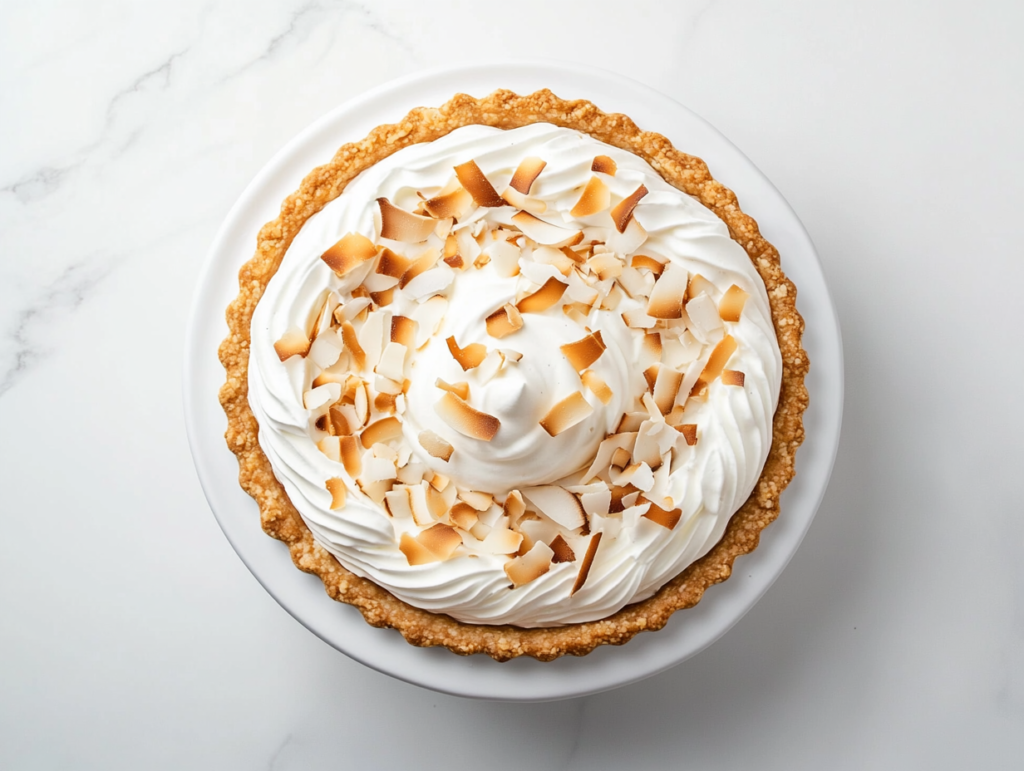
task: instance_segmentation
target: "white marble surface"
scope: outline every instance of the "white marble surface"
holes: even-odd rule
[[[0,6],[0,517],[0,767],[7,769],[163,769],[618,768],[1020,768],[1024,760],[1024,526],[1016,486],[1024,469],[1021,342],[1024,259],[1018,229],[1024,199],[1022,5],[1010,2],[586,2],[494,4],[459,2],[77,2],[53,0]],[[759,605],[712,648],[662,676],[611,693],[543,706],[479,703],[433,694],[369,671],[321,643],[280,609],[235,557],[206,506],[186,445],[179,396],[184,324],[201,262],[220,221],[250,178],[283,143],[326,110],[373,85],[430,66],[492,57],[545,56],[606,66],[658,88],[706,117],[744,150],[787,196],[817,243],[843,324],[848,375],[844,434],[830,490],[800,552]]]

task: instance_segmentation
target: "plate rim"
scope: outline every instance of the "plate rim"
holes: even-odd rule
[[[838,316],[814,245],[792,208],[770,181],[737,147],[701,117],[669,97],[637,81],[600,68],[546,59],[513,59],[477,64],[441,67],[389,81],[340,104],[299,132],[270,158],[236,200],[217,231],[199,275],[186,331],[182,385],[186,430],[199,481],[216,520],[235,552],[264,588],[291,616],[329,645],[365,665],[397,679],[451,695],[502,701],[544,701],[590,695],[653,676],[694,656],[722,636],[749,611],[777,579],[801,543],[824,497],[838,449],[844,394],[842,340]],[[806,433],[817,442],[813,459],[808,459],[807,441],[797,459],[798,477],[783,495],[782,516],[764,532],[761,545],[741,563],[745,571],[760,554],[771,556],[753,587],[742,581],[743,592],[727,591],[741,583],[736,574],[685,615],[677,613],[659,635],[643,635],[623,647],[604,646],[581,659],[566,657],[547,663],[520,659],[501,664],[481,656],[462,658],[443,650],[413,648],[393,631],[371,628],[354,609],[335,602],[326,595],[319,580],[295,569],[284,547],[258,528],[258,509],[237,484],[237,462],[222,437],[226,422],[215,392],[207,393],[210,343],[220,385],[225,377],[215,352],[228,327],[211,329],[210,318],[225,309],[207,302],[226,270],[233,298],[237,292],[237,270],[253,251],[233,253],[232,239],[245,220],[261,220],[260,196],[279,204],[305,174],[331,155],[299,168],[295,157],[310,153],[339,122],[353,124],[330,139],[335,149],[359,128],[356,113],[375,114],[370,106],[393,98],[390,120],[368,119],[372,126],[398,119],[414,106],[405,92],[425,93],[457,83],[448,96],[479,83],[534,80],[537,88],[576,88],[579,93],[562,93],[566,98],[591,98],[594,92],[606,93],[601,103],[650,102],[641,112],[676,113],[724,148],[726,155],[708,161],[714,176],[733,190],[736,181],[720,175],[715,168],[738,166],[747,181],[769,198],[743,207],[765,229],[757,208],[776,208],[783,214],[787,237],[803,250],[798,271],[813,273],[817,283],[799,282],[798,308],[807,319],[807,306],[814,306],[815,338],[828,337],[812,359],[808,382],[819,381],[806,417],[819,420]],[[710,628],[667,658],[662,644],[656,657],[636,655],[650,639],[692,638],[679,632],[683,618]],[[250,504],[252,510],[238,520],[228,508],[242,505],[230,486]],[[222,466],[229,459],[235,471],[227,479],[213,474],[215,462]],[[306,582],[290,580],[267,558],[271,557]],[[211,399],[222,421],[208,421]],[[382,638],[365,646],[366,629]],[[780,247],[787,276],[794,267]],[[274,201],[271,189],[284,187],[288,190]],[[265,542],[262,549],[240,522]],[[271,215],[250,232],[253,247],[257,230]],[[646,121],[616,107],[644,126]],[[792,501],[800,484],[800,505]],[[662,125],[650,127],[672,137]]]

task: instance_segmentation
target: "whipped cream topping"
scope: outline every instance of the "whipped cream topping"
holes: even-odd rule
[[[781,375],[781,361],[765,289],[749,259],[714,214],[666,182],[643,160],[574,131],[539,123],[508,132],[480,126],[463,127],[436,141],[403,149],[363,173],[307,223],[294,240],[253,315],[248,399],[260,426],[259,442],[290,498],[319,542],[350,570],[377,583],[410,604],[472,623],[511,623],[528,628],[596,620],[650,596],[719,541],[730,517],[749,495],[767,458]],[[319,450],[321,404],[308,402],[316,352],[281,361],[273,345],[292,328],[307,329],[328,288],[345,303],[362,283],[375,291],[370,261],[339,278],[320,257],[347,232],[380,242],[380,196],[409,211],[451,183],[454,166],[473,159],[497,191],[504,191],[523,158],[540,157],[547,164],[530,189],[530,198],[544,203],[543,221],[596,237],[628,256],[627,234],[618,234],[607,211],[580,217],[571,216],[598,155],[614,159],[616,174],[602,176],[616,202],[644,185],[648,191],[632,214],[648,235],[639,252],[704,278],[706,300],[716,305],[732,285],[748,294],[738,321],[700,326],[671,339],[663,335],[662,359],[683,373],[686,392],[725,333],[737,342],[727,368],[744,373],[742,387],[711,381],[702,399],[681,399],[679,423],[699,426],[699,440],[692,445],[672,428],[672,461],[663,465],[657,488],[680,514],[672,529],[643,516],[648,507],[634,497],[622,512],[594,512],[583,531],[555,526],[542,515],[523,529],[539,540],[562,534],[578,560],[556,563],[540,576],[513,589],[505,568],[510,556],[471,550],[448,559],[413,565],[400,548],[401,537],[423,530],[414,520],[397,517],[362,493],[340,464]],[[525,317],[524,327],[499,341],[487,335],[486,317],[552,278],[566,279],[552,265],[522,262],[518,276],[496,269],[497,259],[479,269],[453,270],[439,264],[424,293],[446,298],[444,315],[423,346],[408,353],[406,393],[396,396],[403,409],[402,428],[413,466],[446,476],[455,487],[497,495],[556,482],[582,493],[581,474],[627,412],[640,421],[641,395],[648,391],[643,330],[628,327],[623,317],[646,310],[647,300],[624,293],[613,309],[592,308],[581,324],[557,306]],[[437,411],[438,381],[467,383],[473,407],[500,420],[500,429],[489,442],[456,432]],[[606,350],[590,367],[613,394],[606,404],[585,388],[560,348],[589,332],[600,332]],[[445,343],[450,337],[464,348],[474,343],[523,354],[518,362],[507,361],[496,375],[482,366],[463,371]],[[552,404],[580,391],[592,410],[584,419],[553,437],[539,423]],[[389,315],[424,319],[422,288],[413,281],[385,309]],[[513,207],[480,208],[456,226],[473,228],[472,220],[484,221],[487,228],[512,227]],[[426,430],[440,436],[454,448],[447,462],[426,452],[417,438]],[[595,532],[603,535],[584,585],[573,594],[582,555]],[[347,479],[347,503],[333,510],[327,479]],[[419,247],[387,241],[388,247],[411,260]],[[570,282],[565,302],[587,293]]]

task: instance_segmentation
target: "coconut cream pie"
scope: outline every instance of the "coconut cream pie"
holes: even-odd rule
[[[443,645],[458,653],[484,652],[500,661],[524,654],[546,660],[628,640],[639,631],[661,628],[673,611],[696,604],[706,587],[728,577],[734,557],[755,548],[761,530],[778,515],[778,497],[793,475],[794,452],[802,440],[806,367],[793,285],[782,274],[777,253],[700,160],[678,152],[661,136],[640,131],[628,118],[542,92],[523,97],[500,91],[480,101],[461,95],[438,109],[417,109],[395,126],[382,126],[309,175],[259,237],[257,255],[241,270],[241,292],[226,314],[232,333],[220,350],[229,378],[220,395],[229,419],[228,444],[239,457],[242,486],[259,502],[265,531],[288,544],[297,567],[319,575],[331,597],[358,607],[370,624],[397,628],[413,645]]]

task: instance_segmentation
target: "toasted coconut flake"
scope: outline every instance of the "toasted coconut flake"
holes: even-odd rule
[[[575,561],[575,555],[573,551],[561,534],[557,534],[549,545],[553,553],[552,562],[556,564]]]
[[[583,190],[579,199],[569,213],[574,217],[582,217],[592,215],[605,210],[610,206],[611,196],[609,187],[598,177],[592,176]]]
[[[560,245],[571,241],[578,235],[582,237],[580,231],[572,231],[545,221],[525,211],[521,211],[512,216],[512,220],[527,237],[542,245]]]
[[[402,435],[402,431],[401,422],[394,416],[381,419],[369,425],[360,435],[360,440],[364,448],[370,448],[376,443],[389,441]]]
[[[607,245],[609,249],[623,256],[631,255],[647,241],[648,236],[647,232],[636,218],[632,217],[628,222],[624,231],[620,233],[613,230],[608,238]]]
[[[506,202],[498,195],[496,191],[475,161],[471,160],[454,167],[455,172],[461,184],[469,193],[477,205],[483,207],[498,207],[505,206]]]
[[[366,365],[366,355],[358,340],[356,332],[351,322],[347,321],[342,324],[342,338],[346,348],[351,354],[356,370],[362,370]]]
[[[678,319],[682,317],[683,309],[683,302],[687,286],[688,275],[686,270],[674,263],[670,263],[657,279],[648,301],[647,314],[655,319]]]
[[[470,389],[468,382],[458,382],[451,385],[438,377],[435,381],[435,386],[453,394],[464,400],[469,400]]]
[[[377,253],[377,247],[366,237],[357,233],[348,233],[321,255],[321,259],[339,276],[344,276],[365,262],[375,257]]]
[[[669,530],[673,530],[676,526],[681,518],[681,509],[666,510],[652,502],[646,513],[641,516]]]
[[[661,366],[658,371],[653,391],[654,400],[663,415],[668,413],[673,407],[683,379],[683,374],[667,366]]]
[[[561,298],[568,286],[564,283],[551,277],[535,292],[525,297],[516,304],[517,309],[522,313],[540,313],[555,305]]]
[[[612,390],[603,379],[602,379],[592,370],[587,369],[580,373],[582,382],[603,404],[609,404],[614,395]]]
[[[485,321],[488,334],[496,338],[503,338],[517,331],[523,327],[523,319],[518,309],[511,304],[507,304],[488,316]]]
[[[465,489],[459,489],[458,494],[458,498],[462,500],[479,511],[487,511],[490,507],[494,505],[494,499],[491,494],[482,492]]]
[[[695,298],[702,293],[706,294],[708,297],[712,297],[714,293],[714,285],[709,281],[699,274],[694,274],[690,279],[685,298],[687,302]]]
[[[641,343],[641,361],[643,364],[659,362],[662,357],[663,347],[661,334],[657,332],[646,332]]]
[[[723,384],[729,386],[736,386],[743,387],[745,380],[745,374],[741,371],[725,369],[722,372],[721,377]]]
[[[487,354],[487,348],[483,344],[477,343],[472,343],[464,348],[460,348],[454,336],[450,336],[445,340],[454,359],[457,361],[464,371],[477,367],[482,363]]]
[[[580,340],[560,346],[560,349],[577,372],[581,373],[597,361],[606,349],[601,333],[597,331],[586,336]]]
[[[502,507],[503,512],[508,518],[510,526],[514,526],[525,513],[526,509],[525,503],[521,494],[518,490],[513,490],[507,495]]]
[[[610,461],[616,449],[623,448],[628,451],[633,447],[637,434],[633,431],[620,431],[602,440],[591,465],[579,480],[582,485],[589,482],[598,474],[602,472],[610,465]]]
[[[618,448],[613,453],[611,457],[610,466],[622,469],[626,468],[630,463],[632,459],[630,452],[622,448]]]
[[[545,161],[536,157],[530,157],[523,159],[519,165],[510,181],[509,186],[520,193],[528,195],[534,182],[546,165]]]
[[[656,324],[656,320],[643,311],[638,309],[632,309],[622,313],[621,316],[625,324],[632,329],[650,329],[654,328]]]
[[[479,519],[479,515],[478,511],[468,504],[464,502],[456,502],[451,508],[449,514],[450,519],[459,527],[467,531],[474,527]]]
[[[545,213],[547,209],[547,205],[543,200],[526,195],[516,190],[510,186],[502,194],[502,198],[512,207],[537,215]]]
[[[416,338],[416,349],[422,348],[436,332],[442,322],[449,303],[446,298],[437,294],[422,302],[413,312],[413,317],[418,323]]]
[[[400,279],[410,265],[410,260],[402,256],[397,254],[385,246],[381,251],[381,255],[378,261],[375,271],[378,274]]]
[[[623,265],[620,259],[615,255],[611,253],[603,253],[590,258],[587,263],[590,269],[596,274],[598,279],[602,281],[617,278],[621,276]]]
[[[593,408],[579,391],[575,391],[554,405],[540,421],[540,425],[552,437],[559,435],[588,417],[592,414]]]
[[[601,540],[602,532],[597,532],[592,536],[585,554],[576,580],[570,594],[571,597],[583,587],[587,579]]]
[[[387,198],[382,197],[377,199],[381,217],[381,238],[407,243],[418,243],[424,241],[430,236],[437,224],[436,219],[413,214],[393,205]]]
[[[631,259],[630,266],[637,269],[645,269],[649,270],[656,276],[660,276],[665,268],[665,263],[660,261],[653,257],[646,255],[634,255]]]
[[[426,250],[420,257],[410,263],[408,267],[401,277],[398,285],[400,289],[404,289],[412,280],[429,270],[437,263],[440,255],[436,249],[431,248]]]
[[[329,411],[330,433],[339,436],[346,436],[354,434],[361,427],[353,405],[342,405],[339,407],[332,407]]]
[[[375,292],[371,292],[369,296],[373,303],[379,307],[384,307],[392,303],[394,296],[395,286],[387,289]]]
[[[433,552],[421,544],[412,536],[408,533],[402,533],[399,545],[399,548],[406,557],[410,566],[416,566],[441,561],[439,557]]]
[[[307,355],[311,346],[311,342],[306,333],[297,327],[291,327],[274,345],[275,351],[282,362],[293,356],[297,355],[303,357]]]
[[[428,481],[432,488],[439,492],[444,492],[447,488],[451,480],[446,476],[435,472]]]
[[[572,273],[575,262],[566,256],[562,250],[549,246],[539,246],[532,251],[532,258],[534,262],[544,265],[551,265],[560,273],[564,276],[568,276]]]
[[[507,575],[515,587],[520,587],[535,580],[549,571],[552,563],[553,551],[548,545],[538,541],[525,555],[514,558],[505,564],[504,568]]]
[[[661,364],[654,363],[643,371],[643,374],[647,383],[649,390],[653,392],[653,390],[656,384],[658,373],[661,367]]]
[[[397,395],[392,394],[378,393],[374,398],[374,407],[378,412],[385,413],[392,413],[396,412]]]
[[[347,489],[344,480],[337,478],[330,478],[326,480],[326,488],[333,498],[330,507],[333,511],[344,507],[346,500]]]
[[[449,512],[449,506],[443,494],[424,480],[423,485],[426,495],[427,506],[432,517],[436,520],[442,519]]]
[[[586,516],[582,505],[577,497],[558,485],[544,485],[525,488],[520,492],[534,507],[551,520],[568,531],[576,530],[585,526],[586,522]]]
[[[724,293],[718,307],[719,315],[723,321],[734,322],[738,322],[749,294],[734,284]]]
[[[438,458],[446,462],[449,461],[453,452],[454,447],[441,437],[432,431],[426,430],[419,433],[418,440],[421,446],[433,457]]]
[[[698,440],[697,431],[698,427],[697,424],[682,424],[675,427],[682,434],[688,446],[695,446]]]
[[[359,476],[362,470],[362,449],[360,441],[354,436],[344,436],[339,438],[339,448],[340,460],[349,474],[354,478]]]
[[[476,410],[463,400],[451,392],[446,392],[435,405],[435,411],[447,424],[460,433],[468,437],[488,442],[492,440],[500,427],[500,421],[495,417]]]
[[[595,172],[603,173],[614,176],[617,170],[617,166],[614,160],[608,156],[602,155],[598,155],[593,160],[591,170]]]
[[[726,335],[715,347],[702,373],[698,382],[703,381],[704,384],[708,384],[716,378],[720,376],[725,367],[725,365],[737,348],[736,342],[731,335]]]
[[[330,435],[324,437],[317,442],[317,446],[321,453],[331,460],[337,462],[341,462],[341,438]]]
[[[488,247],[487,252],[490,256],[495,270],[501,277],[514,277],[520,273],[519,260],[522,251],[520,247],[514,243],[507,241],[497,241]]]
[[[383,352],[374,370],[378,374],[395,382],[401,383],[404,379],[404,364],[407,351],[406,346],[395,342],[388,342],[384,348]]]
[[[618,233],[624,233],[635,208],[638,203],[648,193],[647,189],[642,183],[636,190],[617,204],[611,210],[611,215]]]
[[[462,219],[473,205],[473,198],[467,190],[460,186],[448,192],[437,195],[425,201],[423,205],[425,210],[433,217],[442,220],[452,218]]]
[[[392,342],[400,344],[404,346],[408,349],[414,348],[417,322],[413,319],[405,316],[395,315],[391,317],[390,339]]]

